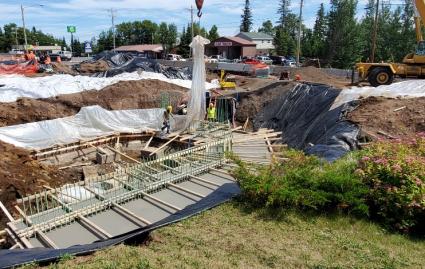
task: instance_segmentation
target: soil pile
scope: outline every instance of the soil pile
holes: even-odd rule
[[[69,66],[63,63],[62,63],[55,62],[51,64],[53,69],[56,74],[65,74],[74,75],[78,75],[78,73],[70,68]]]
[[[406,136],[411,136],[419,132],[425,132],[425,97],[412,99],[393,99],[381,97],[369,97],[365,99],[359,100],[359,106],[347,116],[349,120],[361,126],[362,131],[368,136],[373,139],[375,139],[382,136],[382,132],[395,137]]]
[[[2,142],[0,140],[0,201],[2,201],[11,212],[15,212],[12,208],[17,199],[23,197],[27,194],[31,194],[42,190],[44,184],[45,185],[53,187],[57,187],[69,182],[75,182],[81,179],[75,175],[62,171],[57,170],[55,167],[43,165],[36,161],[31,159],[28,152],[24,150]],[[1,212],[0,217],[0,229],[5,226],[7,219]]]
[[[102,59],[95,61],[91,61],[83,62],[75,67],[76,70],[81,74],[91,74],[105,72],[110,69],[108,62]]]
[[[174,108],[181,98],[187,93],[187,89],[161,81],[155,80],[140,80],[138,81],[122,81],[107,87],[99,91],[94,90],[71,94],[58,96],[53,98],[41,99],[22,98],[15,102],[11,103],[0,103],[0,126],[5,126],[59,118],[74,115],[84,106],[98,105],[106,109],[111,110],[139,109],[159,107],[163,101],[169,100]]]
[[[239,104],[237,108],[236,119],[238,122],[243,123],[249,118],[252,120],[257,116],[259,112],[263,110],[271,101],[279,97],[284,96],[297,84],[293,82],[283,81],[277,81],[273,83],[256,90],[249,92],[243,92],[239,93],[235,98],[239,100]]]
[[[308,81],[310,82],[327,84],[337,88],[342,88],[346,87],[351,83],[351,79],[345,79],[340,77],[334,76],[331,75],[318,68],[310,66],[311,67],[300,68],[296,69],[295,68],[293,72],[291,72],[292,77],[298,74],[300,75],[302,80]]]

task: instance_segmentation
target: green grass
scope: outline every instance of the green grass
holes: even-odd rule
[[[379,226],[373,223],[344,216],[315,216],[292,212],[273,212],[248,208],[238,202],[233,201],[195,217],[151,233],[151,241],[139,246],[126,246],[122,245],[103,250],[89,256],[73,258],[67,257],[55,264],[48,266],[48,268],[423,268],[425,264],[425,240],[414,239],[398,234],[390,234]],[[33,264],[25,268],[34,268]]]

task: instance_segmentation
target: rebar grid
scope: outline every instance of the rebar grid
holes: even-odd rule
[[[21,218],[12,224],[17,227],[16,234],[20,237],[29,237],[40,232],[45,232],[76,221],[81,215],[86,216],[98,213],[108,209],[114,205],[143,197],[143,193],[152,193],[166,187],[170,183],[176,183],[186,180],[191,176],[195,176],[205,172],[209,169],[222,165],[225,158],[225,152],[231,148],[231,132],[228,125],[216,123],[202,122],[195,135],[204,136],[208,135],[209,141],[204,145],[183,150],[158,159],[150,158],[144,159],[142,164],[129,164],[112,173],[89,180],[67,185],[51,190],[38,193],[22,199]]]

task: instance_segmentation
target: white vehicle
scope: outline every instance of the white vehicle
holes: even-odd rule
[[[181,55],[173,54],[168,54],[166,58],[166,60],[175,61],[186,61],[186,59],[184,59]]]
[[[296,62],[290,61],[289,60],[286,64],[286,66],[291,67],[296,67]]]
[[[61,58],[61,60],[70,61],[72,58],[72,52],[68,51],[60,51],[56,54],[59,55]]]
[[[218,62],[222,63],[231,62],[233,62],[229,60],[220,55],[213,55],[209,57],[209,63],[220,63]]]
[[[266,56],[257,56],[257,58],[256,56],[257,60],[261,61],[262,63],[270,65],[273,64],[273,60],[270,58]]]
[[[16,55],[23,55],[24,53],[24,51],[23,50],[13,49],[10,51],[9,50],[9,54]]]

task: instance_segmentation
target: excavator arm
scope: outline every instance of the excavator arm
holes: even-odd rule
[[[422,28],[422,24],[425,23],[425,1],[423,0],[414,0],[415,8],[416,6],[415,15],[415,26],[417,42],[419,43],[419,42],[423,41]]]

